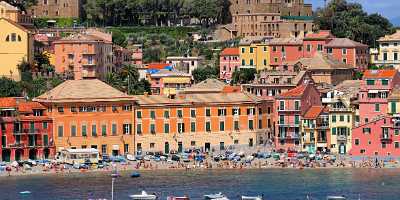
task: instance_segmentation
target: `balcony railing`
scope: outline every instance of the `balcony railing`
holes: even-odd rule
[[[330,108],[329,110],[332,112],[351,112],[354,110],[351,108]]]
[[[9,144],[8,147],[13,148],[24,148],[25,146],[25,144],[23,143],[12,143],[14,144]]]
[[[287,140],[294,139],[300,139],[300,134],[298,133],[285,133],[287,134],[282,134],[278,137],[281,139],[285,139]]]
[[[391,138],[390,134],[382,134],[380,135],[381,137],[380,136],[381,141],[391,141],[392,140],[392,136]]]
[[[347,140],[347,136],[345,135],[338,135],[337,138],[338,141],[346,141]]]

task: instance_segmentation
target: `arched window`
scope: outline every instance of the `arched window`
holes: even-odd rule
[[[22,36],[18,35],[18,41],[21,42],[21,37]]]
[[[9,42],[10,41],[10,37],[11,36],[7,35],[6,40],[6,42]]]
[[[11,41],[14,42],[16,41],[16,33],[11,33]]]

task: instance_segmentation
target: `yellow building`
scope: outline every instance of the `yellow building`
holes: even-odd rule
[[[307,111],[302,117],[302,122],[300,127],[302,134],[302,141],[301,139],[303,151],[306,151],[310,153],[316,153],[316,151],[324,152],[330,148],[328,139],[329,133],[329,116],[327,111],[324,106],[311,106]]]
[[[241,40],[239,45],[240,55],[241,68],[253,68],[257,69],[257,71],[265,70],[269,70],[270,68],[270,49],[268,43],[268,38],[266,37],[248,37],[250,38],[245,38]]]
[[[8,19],[21,25],[29,28],[33,27],[32,20],[31,16],[24,13],[20,11],[17,7],[13,6],[8,3],[4,1],[0,1],[0,18],[3,18]]]
[[[27,29],[15,22],[9,19],[4,18],[0,18],[0,59],[2,63],[0,70],[0,76],[3,76],[11,78],[15,80],[21,80],[20,72],[18,69],[18,65],[24,60],[32,64],[34,51],[33,46],[33,38],[31,32]]]
[[[180,91],[190,86],[191,82],[191,75],[186,73],[181,72],[174,70],[170,70],[164,69],[149,75],[149,78],[151,85],[152,94],[156,94],[170,96],[174,96]]]
[[[388,66],[396,68],[394,69],[399,69],[400,67],[400,30],[397,30],[396,33],[395,33],[391,35],[387,35],[383,37],[378,40],[379,46],[379,48],[374,48],[370,49],[371,59],[371,64],[379,66]]]

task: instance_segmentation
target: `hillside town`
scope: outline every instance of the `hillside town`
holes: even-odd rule
[[[40,1],[28,9],[23,10],[14,3],[0,1],[0,71],[2,96],[0,100],[0,162],[56,159],[62,151],[88,149],[98,151],[101,157],[179,154],[194,150],[210,155],[229,150],[254,153],[263,152],[284,154],[288,157],[295,155],[335,155],[339,158],[361,160],[380,159],[395,161],[400,155],[400,56],[400,30],[394,30],[376,39],[373,46],[366,40],[336,36],[333,30],[322,29],[315,24],[312,5],[300,0],[253,0],[230,0],[229,12],[232,20],[227,23],[211,18],[204,19],[199,17],[162,20],[158,17],[154,22],[159,26],[191,27],[195,24],[217,24],[211,33],[204,34],[199,31],[193,31],[184,36],[190,43],[181,39],[170,43],[179,47],[179,51],[167,51],[163,37],[150,41],[147,36],[138,36],[134,39],[117,42],[117,36],[122,33],[106,27],[74,24],[70,27],[58,25],[63,18],[80,18],[90,11],[78,0]],[[38,19],[44,20],[45,27],[37,28]],[[151,17],[143,17],[144,24],[153,22]],[[209,49],[202,49],[204,44]]]

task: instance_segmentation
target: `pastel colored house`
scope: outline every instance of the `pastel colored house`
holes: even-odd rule
[[[30,63],[33,63],[34,50],[33,43],[33,37],[30,31],[24,27],[17,23],[9,19],[4,18],[0,18],[0,29],[3,31],[0,31],[0,60],[2,61],[0,69],[0,76],[10,78],[19,81],[21,78],[21,73],[17,66],[23,61]]]
[[[256,36],[252,36],[254,37],[250,37],[244,38],[242,39],[239,44],[240,56],[240,68],[253,68],[257,69],[257,71],[270,69],[269,65],[270,65],[269,45],[269,41],[272,37]]]
[[[317,52],[322,53],[324,53],[326,44],[330,42],[335,36],[331,34],[331,30],[320,30],[320,31],[313,33],[308,33],[303,39],[303,43],[304,57],[306,58],[310,58],[314,56]]]
[[[355,41],[353,41],[347,38],[333,38],[329,43],[325,45],[326,53],[331,56],[335,59],[351,66],[355,68],[359,71],[363,71],[367,69],[370,60],[369,53],[369,46]]]
[[[152,94],[161,95],[171,96],[175,96],[179,91],[184,89],[190,86],[191,84],[191,75],[186,73],[181,72],[174,70],[163,69],[156,72],[148,75],[148,80],[150,81]]]
[[[297,61],[301,58],[304,57],[303,54],[303,41],[302,39],[294,38],[274,38],[269,42],[270,50],[270,60],[271,58],[270,64],[272,69],[275,70],[295,71],[294,67],[293,66],[295,61]]]
[[[298,151],[302,149],[301,142],[301,126],[302,118],[307,111],[313,106],[321,106],[320,94],[313,84],[304,83],[304,84],[297,86],[297,87],[279,95],[275,99],[275,111],[276,129],[277,133],[275,136],[275,144],[278,149],[293,150],[298,150]]]
[[[20,10],[16,7],[11,5],[5,1],[0,1],[0,18],[4,18],[12,21],[19,24],[24,27],[29,29],[33,28],[33,24],[31,16]]]
[[[166,58],[166,63],[167,63],[174,67],[174,69],[178,70],[178,71],[192,75],[192,72],[203,64],[204,58],[200,56],[170,56]]]
[[[240,63],[240,56],[239,49],[240,48],[237,47],[233,48],[225,48],[220,54],[219,63],[220,61],[219,67],[220,65],[220,79],[224,80],[228,82],[232,79],[233,72],[237,71],[239,69]]]
[[[57,152],[63,149],[80,148],[93,148],[99,150],[100,154],[117,155],[123,155],[129,153],[134,153],[134,118],[133,111],[135,98],[119,91],[99,80],[95,79],[87,80],[68,80],[51,90],[33,100],[39,102],[47,108],[49,117],[53,120],[54,143],[56,147]]]
[[[371,64],[378,66],[382,66],[393,67],[396,69],[400,69],[400,30],[395,30],[397,31],[393,34],[382,37],[377,41],[379,45],[379,48],[375,48],[370,50],[371,58]]]
[[[301,136],[302,150],[310,153],[323,152],[328,152],[330,148],[330,142],[329,119],[329,113],[327,109],[323,106],[311,106],[302,117],[301,128]]]
[[[113,55],[112,42],[107,38],[100,34],[84,33],[79,33],[77,34],[73,34],[69,36],[53,42],[54,46],[56,67],[55,69],[56,73],[64,74],[68,76],[71,76],[76,80],[95,78],[104,79],[107,73],[110,73],[115,71],[113,63]]]
[[[48,116],[46,107],[36,102],[28,102],[22,98],[0,98],[0,124],[1,128],[0,155],[0,160],[8,162],[12,161],[46,159],[54,158],[55,152],[55,148],[53,140],[53,127],[52,119]]]

